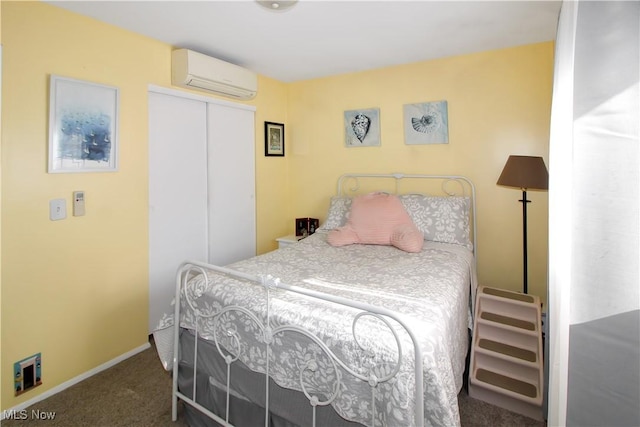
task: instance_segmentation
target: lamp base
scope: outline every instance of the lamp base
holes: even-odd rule
[[[527,203],[532,203],[527,198],[526,190],[522,188],[522,199],[518,200],[523,204],[523,293],[528,294],[528,271],[527,240]]]

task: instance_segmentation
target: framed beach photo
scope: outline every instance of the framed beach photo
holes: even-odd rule
[[[118,124],[119,90],[114,87],[52,75],[50,81],[49,144],[48,173],[94,172],[111,172],[118,170]]]
[[[284,124],[271,122],[265,122],[265,126],[264,130],[265,134],[265,156],[285,156],[285,145]]]
[[[448,120],[447,101],[436,101],[416,104],[408,104],[403,106],[404,118],[404,128],[405,144],[409,145],[432,144],[448,144]]]
[[[377,108],[369,108],[371,109],[354,110],[344,111],[345,145],[348,147],[376,146],[381,146],[380,131],[380,110]]]

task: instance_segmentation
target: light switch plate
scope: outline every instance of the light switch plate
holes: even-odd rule
[[[61,220],[66,218],[66,203],[65,199],[54,199],[49,201],[50,209],[50,220],[54,221],[57,220]]]

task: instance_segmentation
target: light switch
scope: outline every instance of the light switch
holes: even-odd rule
[[[85,206],[84,191],[77,191],[73,192],[73,215],[76,216],[81,216],[85,215]]]
[[[50,220],[54,221],[57,220],[61,220],[66,218],[66,203],[65,199],[54,199],[49,201],[50,209]]]

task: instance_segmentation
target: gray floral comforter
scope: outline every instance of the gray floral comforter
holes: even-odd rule
[[[190,298],[181,298],[181,326],[198,332],[202,338],[218,342],[221,353],[232,359],[237,358],[255,372],[265,372],[267,363],[271,377],[281,386],[305,392],[319,404],[331,404],[342,417],[367,425],[394,426],[414,425],[414,352],[409,335],[392,320],[389,325],[370,315],[354,320],[359,310],[275,289],[271,289],[267,314],[265,288],[218,274],[210,274],[208,281],[199,276],[194,278],[183,293]],[[407,253],[390,246],[358,245],[336,248],[326,244],[326,234],[319,232],[296,244],[227,266],[232,269],[258,276],[278,278],[280,282],[387,308],[397,314],[413,329],[422,350],[425,425],[451,426],[460,424],[457,395],[461,388],[468,343],[467,329],[470,324],[470,290],[476,289],[473,254],[461,245],[426,242],[421,253]],[[378,383],[374,399],[368,382],[353,378],[335,359],[354,371],[374,380],[382,379],[399,365],[398,374],[390,380]],[[286,326],[292,324],[309,331],[320,340],[316,341]],[[401,347],[400,351],[390,330],[396,331]],[[265,340],[271,342],[270,353],[267,358]],[[329,349],[335,358],[327,356],[324,345]],[[255,314],[245,314],[244,308]],[[401,350],[402,362],[397,362]]]

